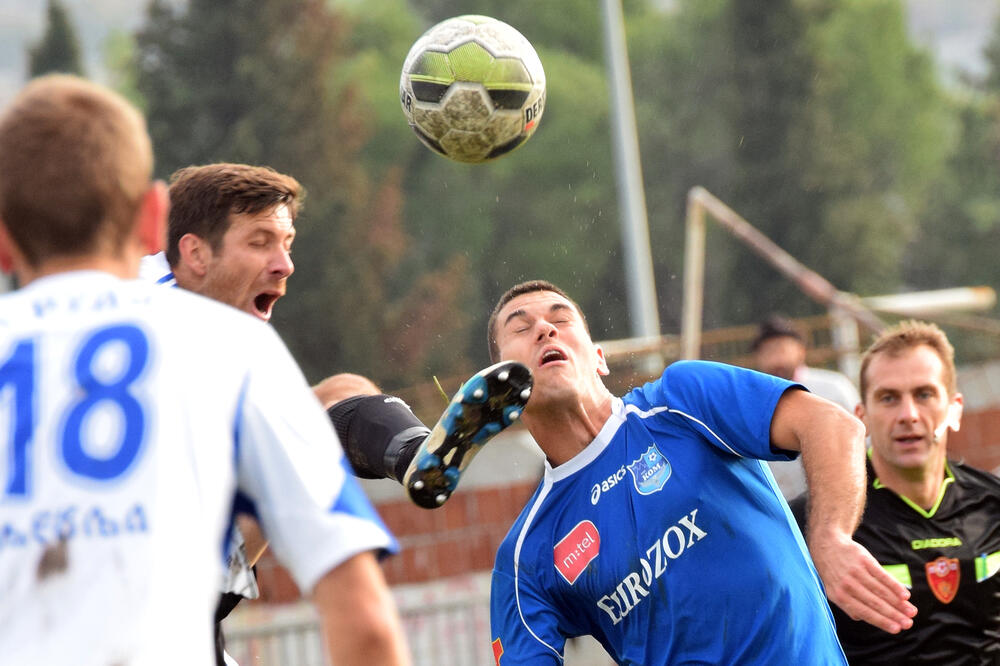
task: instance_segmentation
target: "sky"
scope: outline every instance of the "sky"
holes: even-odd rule
[[[915,40],[933,53],[945,80],[953,79],[956,68],[962,68],[975,74],[981,74],[985,68],[982,51],[1000,14],[1000,0],[905,0],[908,10],[908,28]],[[103,83],[107,82],[103,67],[103,46],[109,35],[116,31],[130,33],[143,21],[146,0],[63,0],[81,39],[86,71],[91,78]],[[37,42],[44,30],[47,0],[0,0],[0,108],[8,102],[25,80],[27,65],[26,53],[28,46]]]

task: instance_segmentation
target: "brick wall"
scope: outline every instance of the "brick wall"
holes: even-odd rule
[[[956,433],[949,433],[948,444],[950,458],[963,459],[972,466],[988,471],[996,470],[1000,465],[1000,407],[992,407],[971,412],[966,411],[962,418],[960,431]]]
[[[418,509],[405,498],[376,502],[377,510],[400,543],[401,553],[384,560],[384,570],[389,584],[417,583],[491,569],[496,551],[502,539],[538,485],[536,479],[503,486],[462,487],[443,507],[433,510]],[[949,456],[988,471],[1000,468],[1000,406],[964,413],[960,432],[949,434]],[[256,568],[263,601],[277,603],[294,601],[300,597],[298,589],[285,569],[278,564],[269,550]]]
[[[405,499],[379,502],[376,506],[385,523],[397,538],[401,548],[400,552],[384,561],[384,571],[390,584],[416,583],[478,571],[490,571],[496,551],[505,534],[537,487],[537,481],[529,481],[503,486],[462,488],[442,508],[431,510],[420,509]],[[300,596],[298,589],[287,572],[274,558],[269,549],[257,565],[258,582],[261,590],[261,600],[268,603],[282,603],[297,600]]]

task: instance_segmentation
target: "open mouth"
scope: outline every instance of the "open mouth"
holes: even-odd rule
[[[266,292],[257,295],[253,301],[254,309],[257,316],[265,320],[270,318],[272,309],[275,302],[280,298],[280,294]]]
[[[905,435],[903,436],[898,436],[894,438],[897,443],[904,446],[909,446],[918,444],[922,442],[924,438],[922,436],[914,435]]]
[[[568,360],[566,356],[561,350],[555,349],[547,349],[542,355],[539,364],[539,368],[553,362]]]

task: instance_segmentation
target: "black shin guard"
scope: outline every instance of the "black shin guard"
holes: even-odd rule
[[[337,403],[327,410],[356,476],[363,478],[391,478],[400,482],[419,445],[426,437],[430,431],[399,398],[385,395],[355,396]]]

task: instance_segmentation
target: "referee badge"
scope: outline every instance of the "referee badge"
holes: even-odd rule
[[[945,604],[950,603],[955,597],[959,586],[960,576],[959,560],[955,558],[947,558],[943,556],[925,564],[927,579],[932,592],[939,601]]]

